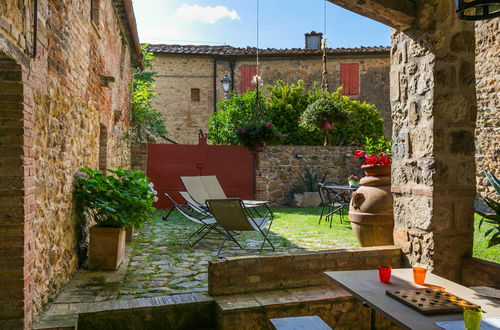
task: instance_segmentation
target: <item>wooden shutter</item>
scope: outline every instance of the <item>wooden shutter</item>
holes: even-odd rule
[[[240,70],[241,78],[241,83],[240,92],[243,93],[247,91],[252,91],[256,88],[256,84],[252,84],[252,81],[257,73],[257,69],[256,65],[243,65],[245,66],[241,66]]]
[[[340,69],[340,84],[344,86],[342,93],[344,95],[359,95],[359,63],[352,63],[350,64],[341,64]]]

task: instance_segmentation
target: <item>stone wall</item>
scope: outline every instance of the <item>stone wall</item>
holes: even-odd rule
[[[3,174],[13,186],[21,185],[20,209],[0,210],[0,227],[17,220],[15,229],[10,227],[8,241],[15,242],[5,254],[0,242],[0,266],[0,280],[8,273],[11,281],[19,280],[20,286],[13,282],[7,286],[0,284],[0,291],[7,287],[13,292],[0,295],[0,328],[28,328],[50,296],[58,292],[77,268],[76,244],[78,220],[74,211],[73,192],[74,174],[82,167],[97,168],[99,163],[99,128],[102,124],[108,133],[104,153],[109,167],[130,166],[130,147],[122,137],[129,124],[130,84],[132,78],[131,65],[131,52],[123,33],[123,27],[111,0],[100,1],[100,20],[97,26],[90,21],[90,1],[81,0],[63,3],[55,0],[39,0],[36,42],[36,53],[28,41],[33,39],[34,26],[31,20],[34,15],[31,1],[9,1],[0,3],[0,51],[21,65],[19,73],[11,73],[10,67],[0,66],[0,81],[17,77],[23,82],[11,91],[22,93],[20,98],[0,92],[0,103],[9,102],[8,109],[4,104],[0,108],[0,132],[10,131],[9,145],[5,144],[6,140],[0,141],[1,167],[5,164],[3,159],[4,151],[13,150],[9,172],[0,170],[0,178]],[[103,77],[114,77],[114,82],[105,83]],[[17,128],[12,127],[15,120],[20,121]],[[2,308],[6,298],[10,307]],[[0,193],[3,205],[5,194]],[[13,153],[20,149],[20,157]]]
[[[133,143],[131,147],[131,168],[142,171],[142,172],[147,173],[148,153],[148,144],[142,143]]]
[[[461,264],[463,258],[471,255],[473,239],[473,202],[475,194],[474,130],[476,118],[476,106],[474,68],[474,23],[460,20],[455,13],[452,2],[433,0],[426,0],[419,3],[416,24],[403,32],[394,32],[392,36],[393,43],[391,57],[391,98],[393,122],[393,143],[392,190],[394,194],[395,241],[408,256],[412,265],[422,264],[450,280],[460,280]]]
[[[323,174],[327,174],[326,180],[329,182],[335,182],[341,184],[347,184],[347,177],[351,174],[360,175],[360,161],[353,156],[354,147],[335,147],[313,146],[268,146],[265,151],[258,153],[256,161],[256,199],[270,201],[274,204],[278,204],[282,205],[291,203],[291,195],[290,190],[301,186],[300,176],[304,175],[305,170],[320,171],[320,180]]]
[[[492,171],[497,177],[500,177],[500,65],[498,64],[499,58],[500,40],[499,36],[500,30],[500,18],[497,18],[476,23],[476,84],[478,111],[476,126],[476,176],[477,190],[479,194],[493,198],[498,198],[493,188],[488,182],[483,171],[486,170]]]
[[[462,268],[462,284],[466,286],[485,286],[494,287],[500,290],[500,264],[488,261],[475,258],[467,258],[463,261]]]
[[[176,55],[170,55],[157,53],[153,69],[159,73],[155,77],[157,86],[155,90],[158,95],[154,105],[167,117],[167,127],[169,131],[169,137],[181,144],[196,144],[199,129],[207,132],[209,118],[214,109],[214,56]],[[386,136],[390,137],[392,127],[390,112],[389,89],[389,59],[387,55],[375,55],[371,54],[361,55],[346,54],[328,57],[329,86],[332,91],[339,87],[340,73],[340,63],[359,63],[360,85],[360,95],[352,95],[353,99],[364,101],[375,104],[380,111],[385,124],[384,128]],[[306,87],[310,88],[314,82],[321,82],[321,60],[320,56],[312,57],[263,57],[260,61],[261,75],[265,85],[273,84],[277,80],[283,80],[294,84],[300,79],[304,80]],[[234,89],[239,92],[241,82],[240,71],[241,65],[255,65],[255,58],[242,57],[229,60],[219,57],[216,64],[217,69],[215,102],[225,99],[220,82],[226,74],[230,77],[230,62],[234,60]],[[200,102],[191,100],[191,91],[194,87],[200,90]]]
[[[281,289],[297,288],[310,286],[327,285],[333,284],[323,275],[325,271],[374,269],[380,265],[390,265],[394,268],[406,267],[406,262],[400,248],[393,246],[382,246],[378,247],[342,249],[327,251],[315,251],[268,255],[263,256],[229,257],[219,260],[210,262],[208,267],[209,275],[208,279],[209,293],[213,296]]]

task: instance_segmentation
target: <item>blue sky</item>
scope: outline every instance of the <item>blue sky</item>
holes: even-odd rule
[[[224,44],[241,47],[256,46],[256,0],[134,0],[133,3],[141,42],[176,44],[200,44],[219,45]],[[313,30],[323,32],[324,26],[323,21],[323,0],[260,0],[260,48],[283,48],[304,47],[304,34]],[[390,45],[390,28],[380,23],[350,12],[327,1],[327,26],[328,48]]]

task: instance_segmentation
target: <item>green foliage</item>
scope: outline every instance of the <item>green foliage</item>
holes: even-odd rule
[[[377,139],[383,135],[383,123],[379,113],[373,105],[352,100],[348,97],[341,95],[341,89],[331,93],[320,88],[317,82],[309,92],[305,87],[303,81],[299,80],[296,84],[289,84],[279,80],[273,85],[265,87],[269,94],[266,98],[261,94],[261,104],[265,105],[263,117],[274,125],[282,133],[286,136],[283,143],[293,145],[321,145],[325,134],[330,139],[333,145],[359,145],[363,143],[366,137]],[[209,123],[209,131],[208,136],[213,144],[241,144],[237,135],[237,130],[255,118],[255,92],[248,92],[240,95],[234,93],[229,99],[221,101],[217,106],[218,112],[212,114]],[[325,119],[334,124],[332,129],[328,131],[320,130]]]
[[[145,143],[154,142],[158,139],[166,139],[167,135],[165,120],[161,112],[154,108],[152,104],[154,98],[157,94],[152,90],[155,86],[153,77],[157,72],[151,71],[154,58],[152,53],[147,51],[147,45],[141,46],[144,57],[145,70],[135,74],[133,84],[131,113],[132,117],[132,125],[127,135],[130,140],[134,142],[141,142]]]
[[[319,145],[322,141],[322,134],[319,132],[310,132],[309,130],[299,126],[299,118],[311,102],[319,97],[319,94],[315,92],[321,89],[315,88],[313,92],[307,91],[302,80],[300,80],[295,84],[289,84],[279,80],[275,84],[266,87],[269,92],[266,102],[268,112],[268,116],[271,122],[278,127],[281,132],[289,135],[283,143],[293,145]]]
[[[318,183],[320,183],[325,184],[327,175],[328,174],[324,173],[320,182],[319,178],[320,171],[318,170],[314,172],[312,170],[306,169],[300,179],[303,186],[299,188],[296,188],[293,192],[297,193],[300,192],[317,192],[318,190]]]
[[[377,154],[378,155],[384,155],[390,158],[389,159],[393,158],[392,157],[392,141],[388,140],[383,137],[381,137],[377,139],[367,137],[365,140],[364,147],[366,154],[371,155]]]
[[[215,144],[236,145],[240,143],[237,132],[238,130],[254,120],[254,116],[256,108],[256,92],[247,92],[240,95],[233,93],[230,98],[224,100],[218,103],[217,107],[218,111],[213,113],[210,118],[208,125],[208,137],[214,145]],[[265,104],[262,94],[260,95],[261,105]],[[265,107],[262,112],[266,113]]]
[[[311,131],[316,131],[322,129],[326,121],[332,124],[343,122],[347,119],[346,104],[347,98],[342,96],[339,89],[331,94],[324,93],[317,99],[314,102],[310,103],[302,115],[302,119],[300,123],[300,126]]]
[[[494,226],[486,231],[485,237],[491,236],[488,242],[488,248],[500,244],[500,200],[494,200],[490,198],[484,198],[483,200],[488,207],[494,211],[493,215],[480,212],[475,212],[483,217],[480,222],[479,227],[485,222]],[[497,178],[490,171],[485,171],[486,176],[488,180],[492,185],[499,196],[500,194],[500,180]]]
[[[374,105],[353,100],[343,95],[344,101],[344,110],[349,120],[344,121],[335,125],[329,133],[331,139],[332,145],[362,145],[366,138],[376,139],[383,138],[383,131],[384,123]]]
[[[96,222],[97,226],[102,227],[129,228],[133,227],[138,228],[148,219],[153,216],[155,209],[151,206],[156,198],[156,192],[153,188],[147,177],[143,172],[134,170],[126,170],[122,168],[118,168],[115,170],[107,170],[111,175],[106,176],[103,172],[87,168],[80,169],[81,173],[76,179],[75,196],[79,213],[88,212]]]
[[[268,122],[257,120],[252,120],[245,124],[237,130],[237,135],[239,143],[247,148],[251,151],[255,151],[255,149],[265,143],[268,145],[273,145],[278,144],[282,142],[282,136],[278,129],[275,126]]]

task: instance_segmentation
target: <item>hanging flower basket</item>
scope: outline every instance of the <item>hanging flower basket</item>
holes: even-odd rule
[[[333,124],[326,120],[325,120],[322,122],[321,129],[327,131],[325,130],[329,130],[333,129]]]
[[[236,133],[240,144],[244,146],[248,149],[253,152],[259,152],[264,150],[267,145],[272,145],[281,143],[283,139],[283,135],[278,131],[278,129],[269,122],[263,121],[256,121],[249,123],[243,127],[239,128]]]

